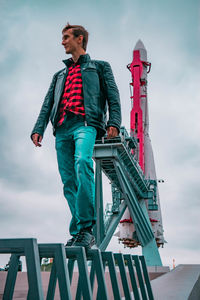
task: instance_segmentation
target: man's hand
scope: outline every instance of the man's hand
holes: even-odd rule
[[[37,146],[41,147],[42,146],[41,143],[43,137],[41,137],[43,136],[37,133],[36,133],[32,135],[32,140],[36,147],[39,147]]]
[[[113,126],[107,128],[107,138],[110,139],[115,137],[118,136],[118,129],[115,127],[111,127]]]

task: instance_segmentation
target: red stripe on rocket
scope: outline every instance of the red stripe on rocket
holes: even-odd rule
[[[146,85],[146,81],[143,76],[142,76],[144,72],[144,68],[143,65],[145,65],[146,70],[146,66],[150,66],[150,64],[145,61],[142,61],[140,55],[140,51],[138,50],[134,50],[133,53],[133,60],[131,64],[127,66],[131,72],[132,76],[132,81],[131,85],[134,87],[133,92],[133,96],[131,97],[133,100],[133,104],[130,118],[131,122],[130,127],[132,136],[136,136],[138,140],[139,144],[139,163],[144,173],[145,173],[145,168],[144,147],[144,121],[143,112],[141,106],[141,97],[146,97],[146,95],[141,95],[141,87],[142,85]]]

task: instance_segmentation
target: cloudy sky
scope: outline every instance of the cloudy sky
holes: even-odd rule
[[[90,33],[88,52],[92,58],[110,61],[120,92],[122,105],[123,123],[129,131],[129,118],[131,105],[129,91],[130,73],[125,66],[132,61],[132,51],[138,39],[142,40],[148,52],[148,60],[153,64],[148,79],[148,95],[150,119],[150,132],[154,153],[158,178],[164,179],[165,183],[159,185],[165,237],[167,243],[160,253],[164,265],[172,266],[172,260],[175,259],[176,264],[185,263],[200,263],[200,216],[200,141],[199,137],[200,127],[200,99],[199,95],[200,67],[199,21],[200,1],[172,0],[165,1],[115,0],[87,0],[83,1],[53,0],[44,1],[34,0],[0,0],[0,83],[0,137],[1,141],[0,154],[0,238],[23,237],[36,237],[39,242],[65,242],[68,237],[69,211],[62,193],[62,187],[57,169],[56,156],[51,126],[46,131],[42,148],[35,148],[29,137],[52,77],[55,72],[63,67],[62,59],[66,58],[61,42],[61,30],[67,22],[84,25]],[[124,250],[118,245],[117,238],[113,238],[109,249],[115,251]],[[7,257],[1,256],[0,267],[3,266]],[[110,187],[105,179],[105,191]]]

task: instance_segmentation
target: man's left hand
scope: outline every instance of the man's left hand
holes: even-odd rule
[[[107,138],[110,139],[115,137],[118,136],[119,133],[117,128],[115,127],[111,127],[113,126],[107,128]]]

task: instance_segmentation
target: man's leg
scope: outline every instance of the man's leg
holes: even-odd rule
[[[68,134],[67,127],[62,127],[64,128],[59,128],[56,133],[56,146],[58,166],[61,178],[64,186],[63,187],[64,195],[67,200],[70,210],[72,214],[72,219],[71,219],[69,231],[72,236],[76,235],[78,232],[77,225],[76,227],[77,220],[77,216],[75,206],[77,190],[76,176],[74,168],[74,153],[75,149],[72,134]]]
[[[94,177],[93,162],[92,158],[93,152],[96,136],[96,128],[89,126],[82,126],[74,131],[75,153],[75,170],[77,181],[77,190],[75,208],[77,216],[77,228],[79,231],[85,228],[92,227],[95,223],[96,219],[95,206],[95,190]]]

